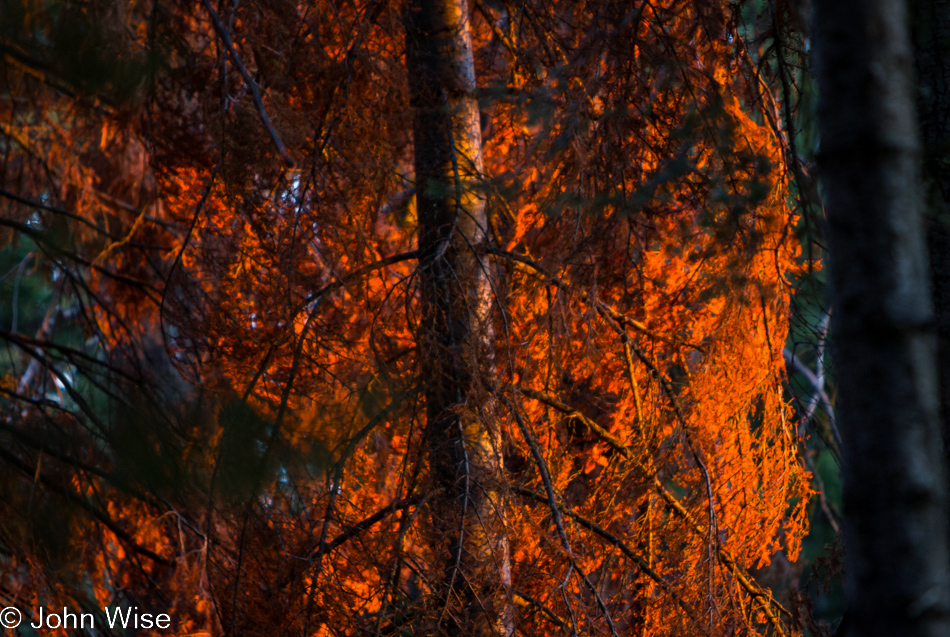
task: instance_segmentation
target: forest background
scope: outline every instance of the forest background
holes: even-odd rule
[[[0,10],[0,242],[0,409],[0,600],[29,614],[44,605],[97,613],[110,604],[171,613],[176,634],[799,634],[832,634],[842,615],[840,445],[829,364],[823,204],[814,175],[818,136],[807,5],[780,1],[551,2],[135,2],[5,2]],[[920,17],[940,3],[916,3],[914,26],[944,24]],[[944,114],[936,105],[923,130],[938,131]],[[926,165],[936,185],[946,167],[937,158]]]

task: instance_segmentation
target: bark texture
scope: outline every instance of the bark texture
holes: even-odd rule
[[[435,485],[443,491],[433,506],[434,541],[445,554],[445,607],[439,612],[441,629],[448,634],[483,635],[509,635],[513,633],[508,542],[504,522],[504,491],[501,477],[500,436],[495,421],[495,400],[491,397],[494,374],[492,316],[493,301],[489,266],[483,257],[487,235],[486,202],[480,182],[483,167],[481,135],[468,7],[464,0],[413,0],[406,11],[407,63],[413,109],[419,244],[421,256],[420,283],[424,310],[418,340],[422,353],[430,461]]]
[[[940,382],[941,426],[945,443],[945,461],[950,460],[950,447],[945,442],[950,439],[950,205],[950,84],[950,0],[915,0],[910,3],[912,32],[918,84],[917,109],[921,133],[926,203],[927,240],[931,263],[932,290],[938,340],[938,363]]]
[[[884,635],[925,636],[950,634],[947,594],[946,486],[940,430],[933,308],[930,295],[920,172],[920,148],[915,113],[912,55],[903,1],[895,0],[818,0],[814,24],[820,93],[821,169],[826,192],[834,315],[834,356],[840,384],[839,417],[844,445],[846,580],[851,625],[849,635],[868,636]]]

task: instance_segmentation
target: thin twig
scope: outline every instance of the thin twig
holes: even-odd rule
[[[263,103],[261,94],[256,82],[254,81],[234,47],[230,34],[214,9],[208,0],[201,0],[211,17],[216,31],[223,41],[236,67],[249,87],[262,122],[270,135],[280,155],[288,168],[293,168],[296,164],[290,156],[279,135],[272,123]]]
[[[787,362],[809,382],[815,391],[815,395],[819,398],[828,416],[830,428],[836,445],[835,454],[840,457],[840,449],[843,447],[841,437],[836,422],[833,409],[830,398],[825,391],[823,384],[813,372],[797,357],[791,352],[786,347],[783,351],[783,356]]]
[[[673,513],[685,521],[690,529],[704,538],[708,538],[708,530],[696,521],[688,510],[679,500],[662,482],[657,475],[642,463],[631,450],[602,427],[579,411],[546,393],[526,388],[517,388],[523,395],[548,405],[569,416],[579,420],[626,458],[634,463],[641,472],[652,479],[654,489],[668,505]],[[789,612],[776,601],[739,567],[737,563],[721,545],[717,545],[717,554],[720,562],[729,570],[746,593],[759,601],[769,623],[777,634],[784,637],[787,633],[772,609],[773,605],[780,613],[790,616]]]
[[[597,524],[566,508],[558,506],[561,511],[580,525],[596,534],[619,550],[622,554],[634,563],[637,567],[641,571],[673,597],[679,605],[693,621],[699,622],[698,615],[689,603],[679,597],[671,584],[664,579],[650,567],[646,560],[635,552],[624,542],[618,537]],[[519,494],[543,503],[547,502],[545,496],[521,487],[513,487],[513,491]]]

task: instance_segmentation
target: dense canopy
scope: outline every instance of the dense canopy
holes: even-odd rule
[[[65,0],[5,3],[0,18],[0,255],[13,308],[0,325],[0,599],[27,609],[44,605],[94,609],[123,603],[172,614],[177,633],[344,635],[371,634],[787,634],[791,620],[749,573],[781,550],[794,561],[807,523],[808,477],[796,455],[800,441],[782,388],[791,278],[800,271],[785,159],[788,151],[770,84],[746,49],[739,7],[717,0],[563,2],[534,0],[235,2]]]

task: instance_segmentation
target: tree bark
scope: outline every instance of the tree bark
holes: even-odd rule
[[[818,0],[814,22],[821,103],[819,111],[822,145],[819,162],[825,188],[834,315],[834,356],[840,390],[838,411],[844,445],[846,581],[852,635],[949,635],[946,516],[946,486],[940,430],[936,344],[922,212],[923,192],[920,177],[920,151],[913,96],[912,58],[903,1],[895,0]]]
[[[932,289],[938,344],[938,368],[940,381],[941,427],[945,444],[945,464],[950,460],[950,397],[950,204],[950,112],[950,0],[913,0],[910,4],[914,52],[917,74],[917,108],[923,145],[923,166],[927,205],[925,209]]]
[[[492,312],[493,302],[489,264],[483,258],[487,237],[486,201],[480,182],[483,167],[481,134],[468,9],[466,0],[413,0],[406,11],[406,56],[413,112],[420,263],[419,279],[423,309],[418,335],[427,413],[426,433],[433,478],[442,493],[433,506],[434,541],[446,557],[444,602],[439,624],[446,633],[483,636],[513,634],[509,553],[504,520],[505,501],[500,457],[500,436],[495,417]]]

